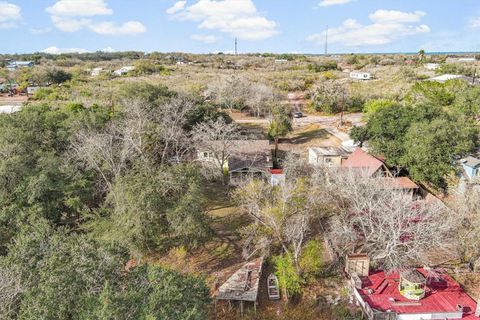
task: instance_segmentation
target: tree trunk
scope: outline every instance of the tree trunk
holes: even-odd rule
[[[279,139],[277,135],[274,139],[275,144],[274,155],[274,162],[273,164],[275,169],[279,168],[278,167],[278,159],[277,155],[278,151],[278,145]]]

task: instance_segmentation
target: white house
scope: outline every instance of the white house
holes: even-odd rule
[[[119,69],[114,71],[114,75],[119,76],[121,76],[130,72],[136,69],[135,68],[134,66],[125,66]]]
[[[98,68],[93,68],[90,73],[90,74],[92,77],[96,77],[100,75],[100,74],[104,69],[100,67],[96,67]]]
[[[460,79],[465,77],[461,75],[445,74],[443,75],[442,75],[434,77],[428,79],[428,81],[433,81],[443,83],[447,81],[455,79]]]
[[[18,68],[33,67],[34,64],[33,61],[12,61],[5,67],[10,71],[14,71]]]
[[[339,167],[341,166],[343,161],[347,159],[350,154],[352,153],[354,148],[338,147],[313,147],[309,149],[309,159],[308,157],[309,164],[316,166]]]
[[[438,69],[440,65],[437,63],[427,63],[423,66],[427,69],[430,70],[436,70]]]
[[[361,72],[353,71],[355,72],[350,72],[350,78],[362,80],[370,80],[372,78],[371,73],[365,72]]]

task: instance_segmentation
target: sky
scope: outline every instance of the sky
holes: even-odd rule
[[[328,29],[328,53],[373,53],[416,52],[423,49],[429,52],[480,51],[480,0],[179,0],[0,0],[0,53],[21,53],[44,52],[56,54],[67,52],[120,51],[131,50],[149,52],[189,52],[193,53],[230,52],[234,51],[234,39],[238,37],[238,52],[304,53],[319,54],[324,52],[326,30]]]

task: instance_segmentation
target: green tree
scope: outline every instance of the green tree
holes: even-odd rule
[[[286,300],[293,296],[300,294],[302,291],[303,280],[297,272],[295,265],[291,256],[288,252],[287,254],[277,256],[273,258],[274,263],[275,273],[278,279],[280,288],[283,290],[283,295]]]
[[[117,178],[106,202],[112,206],[112,210],[106,208],[106,212],[88,223],[89,229],[102,238],[120,242],[135,252],[145,252],[154,250],[165,251],[173,245],[182,245],[193,247],[203,242],[209,234],[209,220],[204,210],[204,196],[200,187],[201,179],[195,167],[179,165],[172,167],[157,167],[143,163],[139,163],[123,176]]]
[[[278,143],[280,138],[288,134],[292,129],[292,120],[289,108],[281,105],[278,105],[273,108],[271,116],[269,128],[268,133],[269,137],[274,140],[275,146],[274,156],[276,164],[278,165],[277,160],[278,162]]]
[[[441,118],[428,122],[417,122],[411,126],[405,136],[405,152],[399,161],[406,167],[407,167],[412,178],[417,181],[428,181],[438,187],[445,188],[446,184],[445,177],[455,171],[454,162],[457,157],[467,154],[475,149],[477,139],[478,131],[471,122],[462,118],[455,119],[445,118]]]
[[[90,239],[87,235],[69,234],[68,230],[60,228],[56,230],[40,219],[31,221],[23,227],[15,242],[9,248],[9,254],[0,260],[0,270],[7,268],[20,276],[21,294],[17,294],[10,304],[15,312],[11,319],[142,319],[206,319],[209,300],[209,291],[202,279],[191,276],[184,276],[157,266],[141,264],[127,268],[125,266],[130,257],[128,251],[114,242],[106,244]],[[2,319],[8,319],[1,314]]]

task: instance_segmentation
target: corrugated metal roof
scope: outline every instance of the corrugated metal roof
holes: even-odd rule
[[[259,258],[245,264],[230,277],[218,290],[215,299],[222,300],[252,301],[253,302],[257,300],[260,279],[263,262],[263,258]]]
[[[342,163],[342,167],[349,168],[366,169],[368,176],[372,176],[375,173],[384,165],[383,161],[369,154],[360,148],[358,148]]]
[[[344,147],[332,147],[328,146],[330,147],[314,147],[310,148],[316,155],[321,156],[344,156],[348,155],[352,153],[352,148]]]

